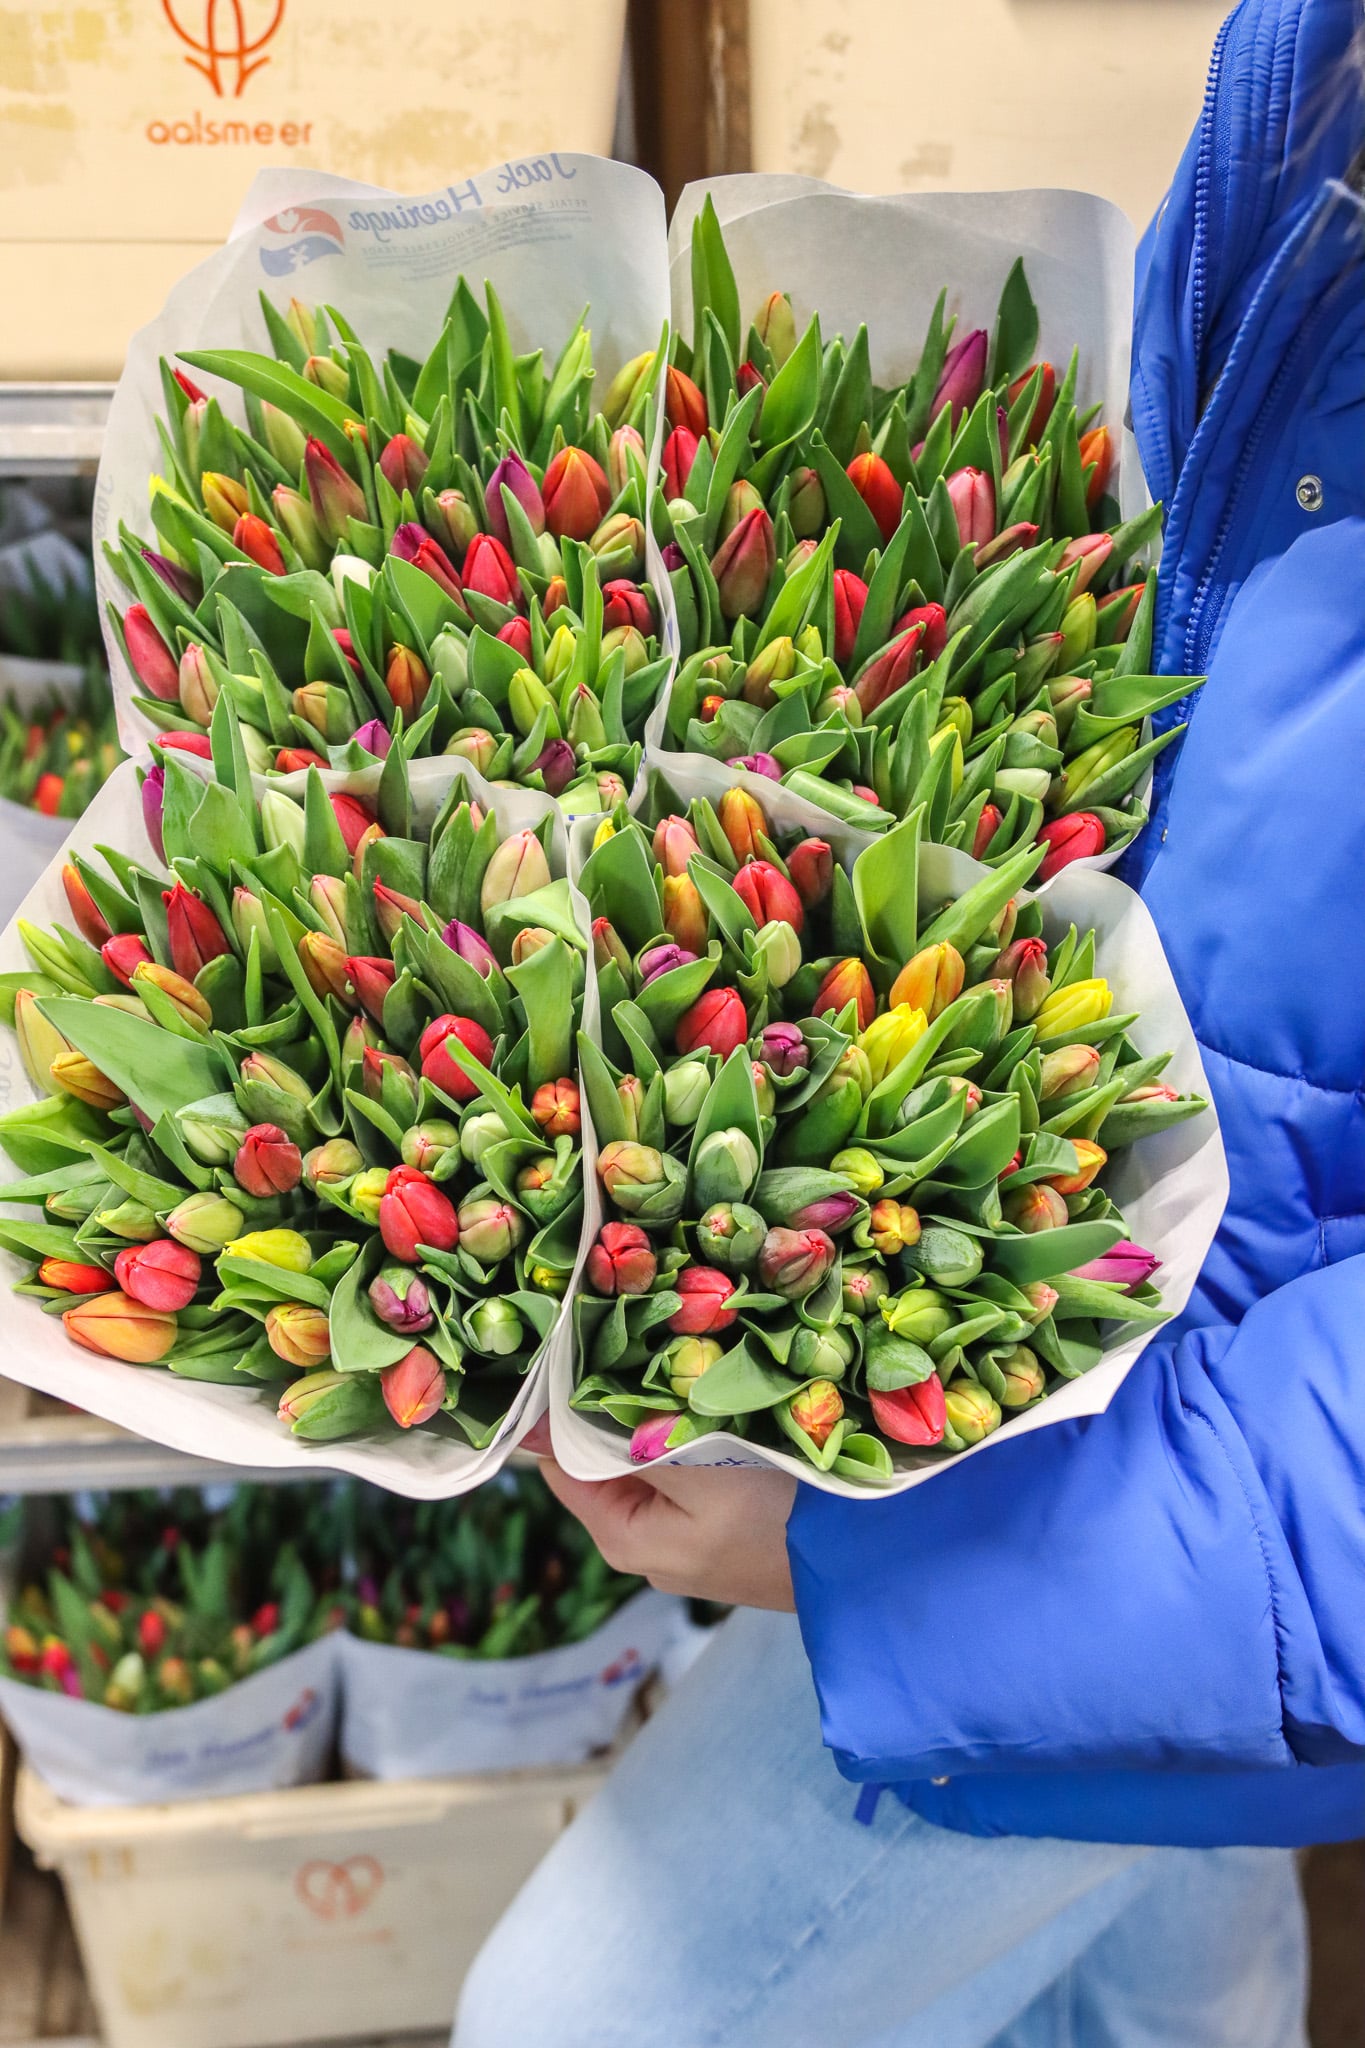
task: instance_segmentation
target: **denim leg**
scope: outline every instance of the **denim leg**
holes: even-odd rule
[[[1234,2048],[1306,2048],[1307,1950],[1304,1914],[1293,1853],[1283,1850],[1233,1848],[1197,1851],[1165,1850],[1152,1860],[1151,1878],[1138,1897],[1017,2022],[994,2039],[989,2048]]]
[[[840,1778],[821,1743],[816,1702],[794,1618],[745,1612],[734,1617],[633,1745],[597,1798],[536,1871],[475,1963],[464,1992],[456,2035],[457,2048],[933,2048],[982,2048],[1111,1925],[1142,1889],[1154,1852],[1135,1847],[970,1837],[934,1828],[885,1795],[870,1827],[854,1819],[857,1791]]]

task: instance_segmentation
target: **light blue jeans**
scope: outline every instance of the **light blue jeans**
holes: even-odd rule
[[[869,1827],[854,1820],[855,1794],[822,1748],[810,1675],[793,1618],[747,1612],[733,1616],[521,1892],[474,1965],[461,2002],[454,2048],[883,2048],[1305,2048],[1306,1940],[1292,1854],[1273,1850],[1172,1850],[960,1835],[928,1825],[887,1794]]]

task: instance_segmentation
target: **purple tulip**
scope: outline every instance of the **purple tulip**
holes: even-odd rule
[[[731,758],[726,765],[747,770],[770,780],[781,781],[782,769],[775,757],[765,751],[748,755]]]
[[[441,935],[443,942],[469,964],[486,980],[493,972],[497,964],[493,952],[479,932],[457,919],[452,919],[444,928]]]
[[[1106,1254],[1074,1270],[1074,1277],[1115,1284],[1130,1292],[1142,1285],[1163,1263],[1148,1250],[1128,1240],[1120,1240]]]
[[[629,1454],[633,1463],[649,1463],[664,1453],[668,1446],[668,1440],[680,1418],[676,1413],[665,1412],[652,1417],[636,1426],[630,1439]]]
[[[515,451],[510,451],[494,468],[485,490],[485,507],[489,529],[506,548],[511,546],[510,529],[502,497],[502,485],[507,487],[525,512],[534,532],[539,535],[545,532],[545,510],[540,490],[523,460]]]
[[[675,943],[662,943],[647,950],[639,960],[640,986],[645,985],[662,974],[675,968],[694,963],[698,957],[696,953]]]
[[[540,771],[546,792],[556,798],[574,777],[577,770],[577,759],[573,746],[563,738],[548,741],[532,765],[533,771]]]
[[[165,585],[191,607],[198,606],[202,593],[198,580],[180,566],[154,550],[143,548],[141,552],[143,559]]]
[[[800,1030],[795,1024],[782,1022],[767,1025],[760,1031],[756,1044],[756,1056],[776,1077],[784,1077],[806,1069],[810,1062],[810,1050]]]
[[[796,1229],[815,1229],[831,1235],[847,1227],[857,1216],[862,1206],[858,1197],[850,1192],[836,1192],[811,1201],[790,1215],[787,1220],[790,1226]]]
[[[931,405],[931,417],[936,417],[946,403],[951,403],[953,425],[974,406],[983,389],[990,338],[984,328],[970,332],[949,350]]]
[[[429,1328],[434,1321],[428,1290],[423,1280],[408,1270],[391,1267],[382,1270],[371,1282],[367,1292],[370,1304],[380,1321],[401,1334],[417,1334]]]
[[[665,568],[670,574],[675,571],[686,566],[686,557],[678,542],[669,542],[662,551],[662,561]]]
[[[366,752],[380,759],[386,758],[392,745],[392,735],[381,719],[373,718],[359,727],[353,736],[354,741]]]
[[[148,837],[159,861],[166,861],[162,834],[165,782],[165,769],[159,765],[151,768],[144,778],[141,791],[143,818]]]

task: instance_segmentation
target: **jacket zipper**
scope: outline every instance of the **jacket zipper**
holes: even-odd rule
[[[1196,177],[1195,208],[1192,260],[1193,332],[1196,375],[1202,385],[1200,365],[1206,329],[1207,261],[1210,189],[1214,169],[1217,102],[1222,68],[1233,20],[1229,14],[1219,29],[1211,57],[1201,120],[1201,138]]]

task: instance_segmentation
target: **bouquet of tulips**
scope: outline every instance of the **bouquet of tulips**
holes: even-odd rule
[[[29,1584],[19,1594],[0,1639],[0,1676],[130,1714],[148,1714],[181,1707],[212,1697],[288,1655],[307,1639],[314,1599],[310,1577],[294,1553],[278,1557],[266,1599],[243,1597],[235,1548],[221,1536],[198,1555],[185,1543],[173,1552],[178,1583],[172,1593],[145,1595],[106,1582],[83,1530],[76,1526],[67,1570],[54,1564],[43,1585]]]
[[[581,1526],[556,1505],[536,1476],[505,1471],[493,1483],[465,1501],[396,1504],[390,1496],[347,1482],[331,1503],[345,1583],[320,1598],[312,1625],[314,1634],[345,1629],[367,1643],[433,1651],[454,1659],[492,1660],[544,1652],[589,1638],[643,1583],[611,1570]]]
[[[664,394],[663,503],[655,505],[684,656],[651,740],[770,778],[868,831],[923,807],[931,836],[996,865],[1034,841],[1046,846],[1044,878],[1074,859],[1118,851],[1146,820],[1136,792],[1180,727],[1143,741],[1144,720],[1190,693],[1195,679],[1149,677],[1157,576],[1141,564],[1161,525],[1159,506],[1124,521],[1109,491],[1115,449],[1110,429],[1077,408],[1078,357],[1062,373],[1034,357],[1040,324],[1021,261],[1006,281],[993,329],[956,334],[941,292],[912,377],[887,389],[873,383],[867,328],[824,342],[817,317],[798,338],[790,300],[774,291],[743,334],[735,279],[709,199],[692,228],[693,344],[674,338]]]
[[[80,815],[121,758],[108,677],[100,662],[87,665],[75,702],[52,689],[37,702],[20,704],[11,692],[0,698],[0,799],[31,807],[47,817],[74,818]]]
[[[260,296],[272,354],[226,348],[184,352],[185,364],[241,389],[244,427],[181,368],[163,361],[162,475],[153,480],[151,539],[122,528],[104,552],[131,602],[110,606],[111,628],[142,693],[133,700],[165,737],[204,753],[214,704],[227,699],[254,768],[364,767],[400,737],[407,753],[462,756],[489,778],[544,792],[592,812],[624,795],[639,765],[644,724],[666,676],[655,596],[645,579],[646,438],[661,352],[627,365],[594,408],[591,334],[581,319],[548,371],[539,354],[516,355],[496,291],[486,284],[483,306],[461,278],[423,362],[393,348],[377,361],[343,317],[292,301],[284,314]]]
[[[1110,1190],[1114,1154],[1205,1109],[1203,1097],[1162,1081],[1170,1051],[1140,1051],[1141,1017],[1116,1007],[1095,932],[1048,923],[1047,902],[1024,891],[1045,853],[1031,845],[944,899],[942,850],[923,846],[920,810],[841,864],[826,840],[785,836],[746,790],[734,786],[648,825],[621,814],[597,830],[579,880],[592,912],[601,1044],[585,1032],[579,1050],[601,1202],[576,1309],[578,1375],[571,1406],[630,1432],[630,1457],[644,1462],[721,1430],[772,1450],[794,1445],[808,1469],[881,1485],[897,1476],[892,1446],[939,1455],[965,1450],[1093,1367],[1109,1347],[1164,1320],[1156,1257],[1134,1243]]]
[[[23,1176],[0,1189],[6,1203],[39,1215],[0,1223],[0,1244],[32,1262],[22,1285],[90,1352],[228,1388],[270,1387],[283,1424],[313,1442],[390,1428],[452,1428],[477,1449],[492,1444],[556,1320],[577,1252],[581,1198],[574,1044],[586,953],[566,880],[552,878],[555,818],[510,833],[465,793],[457,773],[419,815],[399,748],[370,779],[370,791],[326,791],[317,770],[256,800],[236,721],[222,699],[213,719],[214,781],[171,750],[141,783],[149,853],[72,851],[60,877],[74,927],[17,926],[30,965],[2,977],[25,1069],[40,1098],[0,1116],[0,1144]]]

